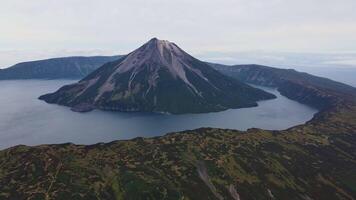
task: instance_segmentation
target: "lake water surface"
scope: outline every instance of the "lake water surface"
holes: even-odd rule
[[[278,129],[285,129],[295,125],[301,124],[311,119],[317,111],[310,107],[288,99],[280,95],[276,90],[269,88],[262,88],[278,96],[277,99],[258,102],[260,106],[252,108],[234,109],[221,112],[202,114],[169,115],[141,113],[129,113],[107,112],[97,110],[87,113],[79,113],[73,112],[67,107],[50,104],[44,102],[37,99],[40,95],[57,90],[60,87],[66,84],[74,82],[73,80],[17,80],[15,81],[0,81],[0,149],[9,147],[20,144],[31,145],[61,143],[71,142],[78,144],[91,144],[101,142],[107,142],[120,139],[128,139],[140,136],[145,137],[158,136],[169,132],[206,127],[226,128],[233,129],[245,130],[249,128]]]

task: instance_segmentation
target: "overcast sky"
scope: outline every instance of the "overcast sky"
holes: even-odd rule
[[[188,52],[201,58],[211,60],[233,59],[232,63],[239,59],[235,55],[244,55],[233,52],[260,52],[270,55],[275,52],[282,53],[292,52],[297,53],[341,54],[354,55],[341,62],[356,64],[356,0],[99,0],[0,0],[0,67],[5,67],[23,61],[51,57],[75,55],[99,55],[126,54],[153,37],[170,40],[176,43]]]

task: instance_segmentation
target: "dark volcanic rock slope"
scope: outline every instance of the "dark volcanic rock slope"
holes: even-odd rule
[[[73,57],[55,58],[43,60],[34,61],[19,63],[11,67],[0,70],[0,80],[19,79],[78,79],[84,77],[98,68],[104,64],[108,62],[116,60],[120,58],[120,56],[94,56],[90,57]]]
[[[174,113],[195,113],[217,111],[226,110],[224,109],[257,106],[256,101],[266,99],[274,98],[274,95],[270,94],[258,89],[256,89],[222,74],[205,63],[194,58],[179,48],[176,44],[166,41],[154,38],[135,51],[120,59],[106,64],[86,77],[78,83],[65,86],[54,93],[39,97],[49,103],[55,103],[72,107],[78,111],[83,110],[87,111],[91,108],[97,108],[105,110],[130,111],[165,112]]]

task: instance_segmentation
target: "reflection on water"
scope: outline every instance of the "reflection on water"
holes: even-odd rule
[[[202,114],[169,115],[142,113],[129,113],[107,112],[97,110],[87,113],[76,113],[65,107],[46,103],[37,99],[40,95],[54,91],[63,85],[73,82],[73,80],[22,80],[20,81],[0,81],[0,149],[20,144],[32,145],[70,142],[78,144],[91,144],[101,142],[107,142],[119,139],[128,139],[140,136],[144,137],[157,136],[170,132],[205,127],[212,127],[245,130],[251,127],[269,129],[284,129],[310,120],[317,110],[286,98],[280,95],[276,90],[268,88],[262,88],[277,95],[277,99],[258,102],[260,106],[252,108],[234,109],[221,112]]]

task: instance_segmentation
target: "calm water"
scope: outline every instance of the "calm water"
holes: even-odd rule
[[[281,96],[276,90],[265,88],[264,89],[277,95],[278,99],[259,102],[259,107],[251,108],[228,110],[223,112],[203,114],[171,115],[132,113],[119,113],[98,111],[94,111],[87,113],[76,113],[65,107],[46,103],[36,98],[42,94],[54,91],[63,85],[73,82],[73,80],[29,80],[27,81],[0,81],[0,149],[20,144],[32,145],[54,143],[61,143],[70,142],[78,144],[91,144],[101,142],[107,142],[119,139],[128,139],[140,136],[144,137],[157,136],[169,132],[206,127],[229,128],[243,130],[254,127],[268,129],[284,129],[299,124],[303,123],[311,119],[316,110]]]

